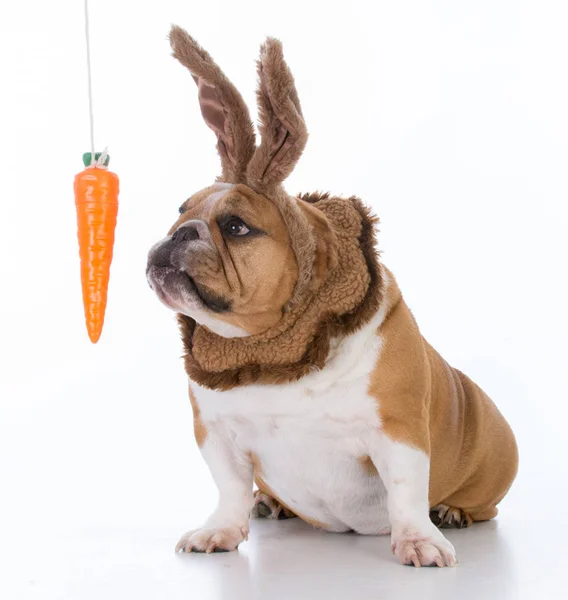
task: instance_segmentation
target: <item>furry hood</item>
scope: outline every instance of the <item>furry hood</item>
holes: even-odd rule
[[[280,384],[294,381],[324,366],[329,350],[331,337],[343,336],[355,331],[367,323],[379,308],[382,298],[382,275],[376,248],[375,227],[377,220],[358,198],[342,198],[316,194],[298,197],[298,202],[308,202],[325,214],[331,228],[338,261],[318,287],[306,285],[306,293],[295,302],[275,326],[259,334],[241,338],[224,338],[199,325],[192,318],[182,315],[178,316],[185,351],[185,368],[190,378],[201,386],[217,390],[227,390],[237,386],[253,384]],[[313,282],[315,275],[313,269],[307,282]]]
[[[204,121],[215,134],[222,170],[219,181],[246,185],[278,206],[287,227],[298,266],[298,277],[294,291],[279,322],[263,333],[241,338],[222,338],[186,316],[179,316],[185,351],[185,366],[190,378],[201,385],[219,390],[255,383],[276,384],[297,380],[312,371],[323,367],[329,351],[331,337],[345,335],[364,325],[378,309],[381,298],[381,274],[375,244],[374,227],[376,220],[356,197],[347,199],[317,194],[294,198],[287,194],[282,184],[294,168],[306,145],[308,134],[293,77],[283,55],[282,44],[274,38],[268,38],[261,48],[257,66],[260,145],[256,146],[256,137],[248,109],[241,95],[208,53],[184,29],[174,26],[169,33],[173,56],[189,70],[197,86],[199,104]],[[318,262],[318,243],[322,244],[322,237],[308,217],[301,203],[312,204],[308,208],[329,225],[331,236],[329,242],[334,259],[322,267]]]

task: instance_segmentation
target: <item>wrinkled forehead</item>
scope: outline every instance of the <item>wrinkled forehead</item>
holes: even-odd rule
[[[181,214],[168,233],[170,235],[185,222],[196,219],[208,222],[215,207],[219,200],[234,189],[235,185],[230,183],[218,182],[195,193],[182,204],[179,208]]]
[[[207,220],[211,214],[216,203],[230,191],[235,188],[235,184],[227,183],[217,183],[199,191],[192,195],[189,199],[184,202],[180,208],[180,212],[187,213],[192,218],[198,218]]]
[[[179,207],[182,213],[177,221],[171,229],[170,234],[181,225],[187,221],[197,219],[208,222],[222,214],[226,216],[235,215],[242,219],[249,224],[263,229],[271,233],[284,233],[279,230],[285,229],[285,225],[279,210],[273,202],[264,196],[257,193],[244,184],[233,184],[220,182],[196,192]]]

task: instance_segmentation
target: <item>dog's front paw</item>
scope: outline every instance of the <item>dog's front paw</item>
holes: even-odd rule
[[[182,536],[175,548],[176,552],[202,552],[206,553],[234,551],[242,541],[248,539],[248,534],[249,530],[248,525],[244,527],[237,526],[217,527],[206,527],[188,532]]]
[[[391,539],[393,552],[404,565],[424,566],[453,567],[457,562],[453,546],[432,523],[421,527],[406,525],[393,527]]]

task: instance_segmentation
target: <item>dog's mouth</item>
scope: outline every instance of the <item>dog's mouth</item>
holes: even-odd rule
[[[216,313],[227,312],[231,306],[226,300],[209,292],[197,284],[193,278],[184,271],[170,266],[158,266],[150,265],[147,270],[147,278],[150,285],[163,303],[174,310],[183,312],[189,298],[203,307]]]
[[[191,296],[198,296],[196,292],[196,288],[192,278],[187,273],[170,266],[158,266],[150,265],[147,270],[147,278],[151,288],[153,289],[162,301],[169,305],[174,304],[177,306],[181,297],[184,293]]]

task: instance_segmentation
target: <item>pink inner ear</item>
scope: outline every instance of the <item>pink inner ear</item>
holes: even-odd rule
[[[231,138],[227,135],[226,131],[227,117],[220,96],[215,86],[208,83],[199,77],[193,76],[198,88],[198,98],[202,115],[206,124],[214,131],[218,138],[219,142],[219,150],[223,153],[225,157],[229,158],[233,150],[233,146]]]

